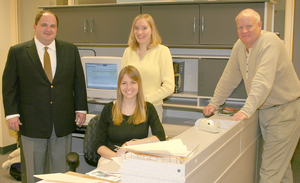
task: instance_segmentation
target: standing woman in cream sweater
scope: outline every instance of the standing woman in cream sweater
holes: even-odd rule
[[[163,110],[162,108],[163,100],[174,92],[174,74],[172,58],[169,48],[161,44],[161,39],[153,19],[149,14],[140,14],[134,19],[131,30],[128,42],[128,48],[124,51],[122,63],[122,68],[128,65],[132,65],[137,68],[141,75],[142,80],[143,84],[143,88],[146,101],[152,103],[155,107],[158,113],[161,123]]]

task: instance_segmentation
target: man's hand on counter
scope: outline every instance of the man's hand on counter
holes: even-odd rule
[[[214,106],[208,105],[205,107],[204,106],[203,113],[205,116],[211,116],[216,109]]]
[[[246,114],[245,114],[241,112],[236,112],[238,113],[235,113],[231,119],[231,120],[236,121],[241,121],[249,118],[248,117]]]

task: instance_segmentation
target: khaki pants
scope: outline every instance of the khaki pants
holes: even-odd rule
[[[260,183],[293,183],[293,177],[291,167],[291,162],[290,162],[298,142],[300,134],[300,98],[296,99],[296,100],[286,104],[276,106],[266,109],[259,109],[259,121],[264,141],[262,157],[262,162],[260,170]]]

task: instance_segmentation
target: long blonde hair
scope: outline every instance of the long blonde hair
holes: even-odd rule
[[[124,97],[120,89],[120,87],[122,80],[126,73],[132,80],[133,80],[137,82],[139,90],[138,91],[136,99],[136,107],[134,113],[130,117],[128,121],[130,124],[131,122],[136,125],[142,123],[146,121],[146,114],[147,106],[145,101],[143,92],[141,76],[140,76],[139,72],[134,66],[128,65],[121,70],[119,74],[118,81],[117,96],[117,100],[112,109],[113,121],[115,125],[119,125],[123,122],[122,105],[123,101],[123,97]]]
[[[137,40],[136,39],[134,32],[135,28],[136,21],[142,18],[144,18],[148,23],[149,24],[152,31],[151,38],[149,45],[147,47],[148,50],[160,44],[161,44],[161,38],[156,27],[154,20],[151,15],[147,14],[141,14],[137,16],[136,16],[133,22],[130,34],[129,36],[128,45],[132,50],[136,50],[139,48],[139,44]]]

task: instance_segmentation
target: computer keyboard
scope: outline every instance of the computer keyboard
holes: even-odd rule
[[[110,102],[114,100],[115,99],[95,99],[96,104],[97,103],[100,103],[105,104]]]

